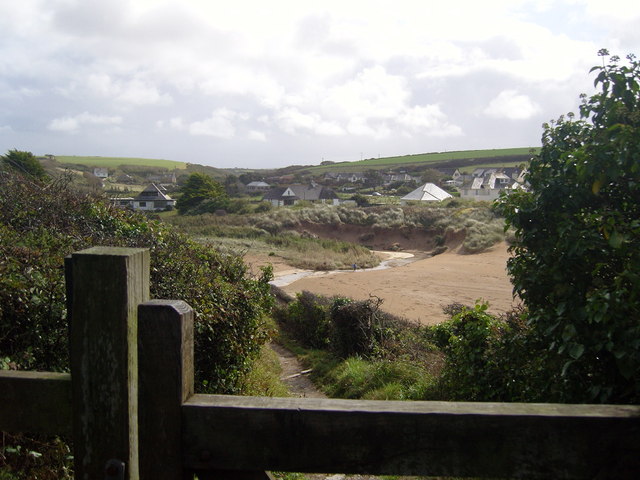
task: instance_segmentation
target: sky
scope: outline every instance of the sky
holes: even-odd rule
[[[37,154],[162,158],[227,168],[271,168],[443,151],[539,146],[543,123],[578,109],[580,93],[594,93],[592,66],[603,63],[597,53],[602,47],[623,58],[629,53],[640,54],[640,4],[635,0],[496,0],[454,1],[372,0],[269,0],[5,0],[0,3],[0,155],[13,148]]]

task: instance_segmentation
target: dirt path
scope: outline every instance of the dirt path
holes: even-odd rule
[[[309,398],[328,398],[323,393],[318,390],[308,377],[310,370],[305,370],[294,354],[278,344],[271,343],[270,348],[275,351],[278,356],[282,370],[280,379],[288,386],[290,392],[293,396]]]

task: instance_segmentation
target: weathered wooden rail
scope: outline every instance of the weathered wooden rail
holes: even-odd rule
[[[71,374],[0,371],[0,426],[1,430],[51,434],[73,434],[76,479],[180,479],[184,478],[249,479],[264,477],[267,470],[308,472],[532,478],[637,478],[640,473],[640,406],[361,401],[193,395],[193,311],[182,301],[149,300],[149,253],[141,249],[94,248],[73,254],[66,263],[71,349]],[[118,463],[106,463],[114,459],[124,463],[124,475],[119,477]]]

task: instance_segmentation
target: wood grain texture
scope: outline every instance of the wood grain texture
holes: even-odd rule
[[[0,371],[0,430],[11,432],[18,432],[51,435],[71,435],[72,429],[72,407],[71,378],[69,374],[63,373],[20,371]]]
[[[126,479],[138,479],[137,385],[137,306],[149,298],[149,252],[143,249],[96,247],[73,254],[66,264],[70,270],[67,274],[72,286],[69,299],[71,324],[70,333],[74,426],[74,451],[75,475],[77,479],[96,479],[104,477],[104,466],[109,459],[118,459],[126,463]]]
[[[528,478],[634,478],[640,469],[640,406],[592,406],[582,405],[364,401],[241,397],[195,395],[183,406],[185,462],[189,467],[237,470],[275,470],[308,472],[462,476]]]
[[[175,480],[189,476],[183,471],[181,445],[181,405],[194,393],[193,340],[193,311],[184,301],[152,300],[139,306],[138,323],[139,411],[139,468],[141,479],[158,480]]]

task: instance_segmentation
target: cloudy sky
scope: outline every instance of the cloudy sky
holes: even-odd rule
[[[579,93],[593,93],[591,66],[601,62],[596,51],[606,47],[614,54],[640,53],[640,4],[635,0],[476,0],[472,1],[386,0],[259,1],[255,0],[4,0],[0,5],[0,154],[14,148],[40,154],[160,157],[224,167],[262,168],[439,151],[540,145],[541,124],[569,111],[577,111]]]

